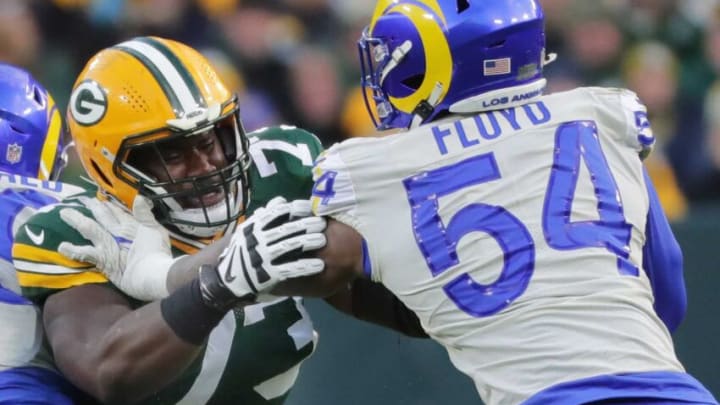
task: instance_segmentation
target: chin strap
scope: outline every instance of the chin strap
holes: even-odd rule
[[[438,103],[443,90],[443,84],[437,81],[427,100],[422,100],[412,112],[413,117],[409,129],[415,128],[428,118],[434,112],[434,108]]]

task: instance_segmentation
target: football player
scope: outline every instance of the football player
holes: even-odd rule
[[[278,204],[278,198],[256,211],[274,197],[309,198],[312,185],[311,164],[322,149],[318,140],[306,131],[287,126],[264,129],[244,135],[235,98],[219,80],[213,68],[194,50],[178,42],[143,36],[103,50],[90,60],[78,79],[70,101],[68,121],[84,167],[98,184],[98,197],[64,201],[61,207],[31,218],[30,225],[44,230],[48,240],[39,246],[25,235],[18,235],[14,260],[30,264],[17,269],[22,272],[62,268],[66,279],[60,284],[56,273],[48,271],[21,287],[33,299],[43,302],[49,340],[59,367],[76,385],[102,401],[157,403],[282,403],[296,378],[301,363],[314,349],[316,334],[300,299],[265,296],[262,303],[255,304],[256,295],[282,279],[320,271],[324,263],[315,259],[293,261],[301,252],[324,246],[323,218],[304,219],[275,227],[290,218],[310,215],[309,204]],[[418,319],[411,312],[407,322],[411,332]],[[378,292],[374,284],[362,290]]]
[[[83,191],[80,187],[56,182],[66,163],[66,146],[61,118],[53,99],[46,89],[27,72],[15,66],[0,63],[0,221],[3,225],[0,234],[0,331],[0,404],[16,404],[20,403],[69,405],[82,398],[80,393],[66,381],[54,367],[47,351],[42,348],[43,329],[37,308],[21,295],[11,256],[13,235],[33,213],[42,207]],[[31,237],[36,240],[44,239],[44,233],[32,233]]]
[[[380,0],[359,44],[368,107],[378,128],[405,130],[385,137],[352,139],[331,148],[316,161],[313,206],[315,213],[332,217],[327,229],[326,271],[310,278],[365,276],[382,283],[417,314],[426,332],[446,348],[454,365],[473,379],[482,400],[488,404],[578,404],[598,401],[607,404],[717,403],[711,394],[683,369],[675,354],[669,331],[683,319],[685,304],[681,253],[641,163],[655,142],[645,108],[631,91],[611,88],[582,88],[544,96],[543,67],[555,57],[545,54],[544,13],[536,0],[474,2],[450,0],[426,1]],[[326,284],[297,279],[284,284],[283,290],[321,295]]]
[[[271,264],[264,248],[281,237],[263,234],[264,223],[290,213],[265,210],[233,232],[238,219],[279,194],[292,199],[308,196],[312,181],[309,167],[322,146],[311,133],[291,127],[271,128],[252,134],[253,145],[242,129],[236,97],[219,81],[215,71],[198,52],[182,44],[161,38],[139,37],[103,50],[90,59],[74,84],[67,115],[69,128],[85,171],[97,184],[97,189],[32,216],[18,234],[12,251],[24,297],[42,306],[47,338],[58,368],[78,387],[102,402],[171,404],[230,403],[266,404],[283,402],[298,373],[301,362],[314,351],[316,334],[300,299],[282,298],[253,305],[255,289],[281,278],[281,261]],[[66,258],[57,252],[61,244],[81,247],[89,244],[82,234],[67,225],[62,218],[79,214],[104,223],[121,242],[134,236],[139,225],[123,219],[123,210],[133,208],[139,218],[156,217],[165,227],[143,231],[165,232],[176,256],[203,251],[214,265],[221,250],[213,241],[226,233],[228,238],[256,238],[251,257],[226,256],[221,272],[208,268],[174,284],[157,286],[165,291],[144,290],[142,297],[168,296],[149,303],[132,299],[86,262]],[[269,280],[246,281],[256,275],[242,273],[244,262],[261,262]],[[143,270],[163,278],[164,261]],[[310,272],[320,268],[307,266]],[[322,226],[322,221],[308,226]]]

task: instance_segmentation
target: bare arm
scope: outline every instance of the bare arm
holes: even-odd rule
[[[355,278],[363,274],[362,236],[351,227],[335,220],[328,218],[325,234],[327,239],[327,245],[316,253],[325,263],[325,269],[320,273],[310,276],[291,279],[281,282],[273,288],[272,293],[278,295],[291,295],[321,297],[326,297],[334,294],[344,288]]]
[[[133,403],[159,390],[175,379],[200,353],[201,346],[193,345],[180,339],[163,319],[160,309],[160,302],[152,302],[132,311],[127,300],[117,292],[105,286],[91,284],[71,288],[49,297],[44,307],[44,326],[58,366],[71,382],[104,403]]]
[[[383,285],[364,278],[357,278],[344,289],[339,290],[336,294],[325,298],[326,302],[340,311],[355,318],[394,330],[410,337],[427,338],[427,334],[424,330],[416,314],[408,308],[391,292]]]
[[[273,289],[273,293],[283,295],[296,295],[324,297],[327,302],[338,310],[356,318],[389,328],[412,337],[427,337],[415,313],[410,310],[391,292],[381,284],[372,282],[361,277],[363,272],[362,236],[351,227],[335,220],[329,219],[325,233],[328,244],[316,254],[325,261],[325,271],[316,275],[284,281]]]
[[[282,282],[273,288],[272,293],[277,295],[325,297],[333,294],[344,287],[355,277],[362,274],[362,236],[352,228],[333,219],[328,219],[328,224],[325,234],[327,238],[327,245],[317,252],[317,257],[324,260],[326,269],[321,273],[315,275],[290,279]],[[200,265],[207,264],[215,265],[221,253],[228,245],[233,234],[229,233],[222,238],[205,247],[196,253],[184,256],[173,263],[168,273],[167,282],[167,290],[171,293],[197,276],[197,271]]]

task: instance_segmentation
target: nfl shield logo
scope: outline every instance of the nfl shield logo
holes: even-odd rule
[[[6,155],[6,159],[8,163],[13,164],[20,162],[22,155],[22,146],[16,143],[12,144],[9,144],[7,148]]]

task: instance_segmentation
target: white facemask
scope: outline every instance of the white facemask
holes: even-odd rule
[[[205,211],[210,222],[217,222],[225,220],[228,216],[225,198],[216,204],[205,209],[199,208],[182,209],[175,199],[170,198],[162,199],[170,208],[169,215],[172,220],[179,220],[201,224],[206,222]],[[176,224],[174,225],[183,233],[203,238],[211,237],[226,228],[229,224],[225,224],[211,227],[198,225]],[[244,202],[242,196],[236,197],[234,193],[229,193],[228,198],[231,203],[230,212],[230,216],[234,216],[238,213]]]

